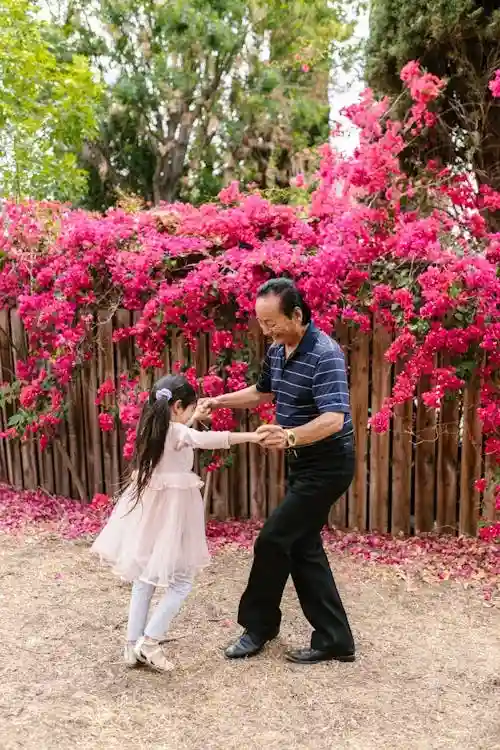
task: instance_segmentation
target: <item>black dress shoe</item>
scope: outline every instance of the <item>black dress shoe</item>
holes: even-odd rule
[[[285,656],[287,660],[299,664],[314,664],[326,661],[333,660],[341,662],[355,662],[355,653],[341,653],[331,650],[322,650],[310,648],[305,648],[288,651]]]
[[[263,638],[251,633],[248,631],[244,631],[244,633],[232,644],[225,649],[224,653],[227,659],[236,659],[254,656],[258,654],[269,641],[274,639],[278,634],[278,632],[267,638]]]

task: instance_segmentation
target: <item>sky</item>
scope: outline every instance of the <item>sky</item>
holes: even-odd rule
[[[352,152],[358,143],[357,129],[352,126],[340,113],[343,108],[356,102],[365,87],[365,84],[360,75],[350,74],[341,74],[337,76],[337,85],[332,87],[330,92],[331,110],[331,120],[342,123],[340,124],[345,127],[345,132],[343,136],[335,139],[334,144],[338,150],[348,154]],[[357,27],[354,35],[355,39],[364,40],[368,37],[369,27],[369,14],[368,11],[359,16],[357,20]]]

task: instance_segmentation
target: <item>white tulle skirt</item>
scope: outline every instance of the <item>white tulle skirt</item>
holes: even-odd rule
[[[210,562],[206,539],[203,501],[200,490],[203,484],[197,475],[190,473],[174,474],[170,473],[154,477],[154,482],[147,488],[138,504],[134,508],[130,488],[126,489],[119,499],[106,525],[93,544],[91,550],[112,567],[113,572],[123,579],[129,581],[140,580],[158,586],[168,586],[178,574],[194,577],[198,571]]]

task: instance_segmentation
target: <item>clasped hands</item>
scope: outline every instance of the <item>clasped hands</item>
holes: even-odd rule
[[[259,438],[256,442],[263,446],[263,447],[276,450],[285,449],[288,443],[286,431],[279,425],[267,424],[263,424],[256,429],[255,434]]]
[[[263,424],[255,430],[253,443],[254,442],[266,448],[276,450],[285,449],[287,446],[287,433],[281,426],[273,424]],[[195,412],[194,419],[198,421],[202,421],[210,419],[215,404],[212,399],[206,398],[198,401],[197,407]]]

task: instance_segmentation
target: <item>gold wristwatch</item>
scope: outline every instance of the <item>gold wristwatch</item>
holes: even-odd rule
[[[288,430],[286,431],[287,443],[287,448],[293,448],[295,447],[297,442],[297,438],[296,433],[292,430]]]

